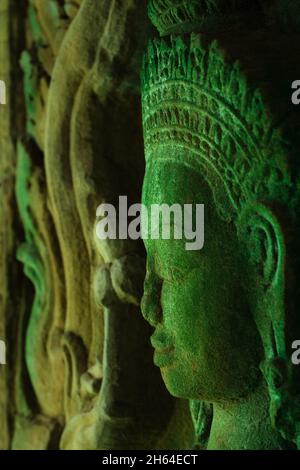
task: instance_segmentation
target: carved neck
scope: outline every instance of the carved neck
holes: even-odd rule
[[[211,431],[207,449],[212,450],[273,450],[285,448],[284,442],[277,431],[272,427],[269,415],[269,402],[268,392],[265,384],[263,381],[260,386],[248,397],[242,401],[235,403],[222,405],[216,404],[213,405],[213,419]]]

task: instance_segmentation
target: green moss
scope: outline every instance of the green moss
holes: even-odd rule
[[[34,286],[35,291],[35,295],[26,336],[26,350],[25,355],[28,368],[31,377],[34,382],[40,378],[36,374],[36,370],[35,363],[40,359],[35,357],[34,351],[35,351],[36,336],[38,332],[36,328],[39,318],[43,311],[43,307],[45,300],[45,274],[43,265],[38,246],[41,244],[40,236],[33,216],[31,211],[32,203],[30,192],[31,181],[33,169],[30,156],[23,145],[19,142],[18,147],[18,159],[16,181],[16,195],[19,213],[21,217],[25,234],[25,241],[19,248],[17,252],[17,259],[23,263],[26,276],[30,279]]]

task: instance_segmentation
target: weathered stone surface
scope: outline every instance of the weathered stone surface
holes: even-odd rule
[[[298,334],[299,212],[299,110],[290,101],[290,85],[299,75],[299,1],[193,0],[63,0],[0,0],[0,78],[7,83],[7,105],[0,105],[0,337],[7,341],[8,365],[0,367],[0,448],[27,449],[124,449],[233,448],[272,448],[299,447],[299,372],[289,361],[289,346]],[[139,202],[145,168],[143,152],[147,155],[143,197],[145,204],[180,200],[206,202],[208,230],[204,257],[184,254],[179,246],[146,243],[148,258],[143,304],[143,315],[156,330],[152,341],[159,350],[166,340],[175,342],[178,368],[161,367],[168,393],[152,362],[151,331],[140,314],[146,256],[141,241],[99,240],[96,235],[97,208],[102,202],[115,203],[120,195],[127,195],[129,203]],[[146,45],[153,32],[147,17],[147,3],[150,17],[164,39],[155,39]],[[141,101],[140,73],[143,53],[147,50],[143,65]]]
[[[146,167],[142,200],[148,209],[153,204],[205,204],[205,246],[202,252],[187,252],[182,240],[144,240],[147,251],[147,273],[142,308],[145,318],[155,330],[151,340],[156,350],[155,359],[169,392],[174,396],[191,399],[194,418],[201,445],[211,449],[272,449],[299,448],[299,368],[291,363],[292,338],[300,334],[298,290],[294,284],[300,270],[298,249],[300,198],[299,162],[296,156],[299,148],[299,110],[291,102],[291,83],[299,73],[299,35],[294,35],[296,21],[290,21],[291,29],[288,35],[285,21],[297,7],[295,2],[269,2],[268,14],[249,28],[245,18],[239,18],[241,28],[236,28],[230,15],[226,16],[233,27],[230,31],[215,22],[215,15],[231,6],[231,13],[237,11],[243,2],[154,1],[149,4],[153,22],[161,29],[169,26],[176,35],[150,42],[144,61],[142,86],[143,90],[143,113]],[[202,29],[202,18],[215,24],[214,31]],[[192,30],[192,34],[180,34]],[[252,2],[254,8],[260,4]]]
[[[30,0],[18,8],[16,2],[1,1],[1,35],[1,76],[10,83],[8,107],[0,107],[1,117],[1,181],[1,244],[1,322],[0,337],[7,337],[13,363],[11,369],[1,369],[1,419],[8,414],[12,429],[2,426],[0,433],[0,447],[17,449],[61,449],[166,448],[190,447],[194,435],[187,403],[170,398],[152,364],[147,328],[140,317],[139,306],[144,275],[144,252],[141,244],[126,241],[100,242],[95,236],[96,210],[99,204],[125,194],[134,202],[138,202],[144,168],[140,100],[140,71],[141,57],[149,32],[145,2],[130,0],[115,2],[99,0]],[[19,75],[18,86],[13,88],[16,70]],[[18,284],[18,300],[13,296]]]
[[[15,402],[20,396],[15,388],[18,379],[21,362],[21,350],[22,344],[18,335],[18,328],[21,326],[26,305],[23,294],[26,283],[22,278],[20,269],[15,258],[16,247],[20,239],[18,219],[14,195],[16,156],[16,138],[22,126],[23,118],[22,98],[19,101],[18,96],[22,97],[21,83],[18,77],[18,69],[17,58],[20,52],[20,45],[18,41],[18,36],[13,26],[17,29],[21,27],[19,33],[22,38],[22,30],[20,18],[23,12],[22,6],[17,13],[13,8],[14,3],[7,0],[1,0],[0,5],[0,75],[6,86],[6,105],[0,105],[0,280],[0,338],[6,341],[7,351],[7,366],[0,366],[0,413],[1,417],[0,440],[0,447],[5,449],[10,446],[11,432],[11,417],[15,409]],[[30,290],[28,296],[30,302]]]

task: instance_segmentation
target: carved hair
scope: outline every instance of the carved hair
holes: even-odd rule
[[[257,200],[287,205],[291,208],[296,200],[295,187],[288,162],[288,149],[280,131],[274,128],[267,106],[260,91],[249,86],[238,62],[231,64],[215,41],[205,48],[199,35],[192,34],[186,42],[180,38],[174,38],[169,41],[159,40],[150,43],[144,61],[142,77],[144,134],[146,158],[147,162],[157,157],[156,146],[172,144],[182,149],[181,155],[182,163],[191,167],[202,174],[212,189],[218,211],[223,219],[230,220],[236,217],[244,205]]]

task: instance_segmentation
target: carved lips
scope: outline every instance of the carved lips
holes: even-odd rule
[[[155,350],[154,357],[154,362],[156,366],[160,368],[164,368],[172,365],[174,361],[174,348],[165,348],[167,349],[159,350]]]
[[[174,346],[168,345],[166,344],[166,340],[165,336],[162,331],[156,331],[152,336],[150,340],[152,345],[155,350],[154,355],[154,362],[157,367],[162,368],[172,365],[174,361],[174,356],[175,350]]]

